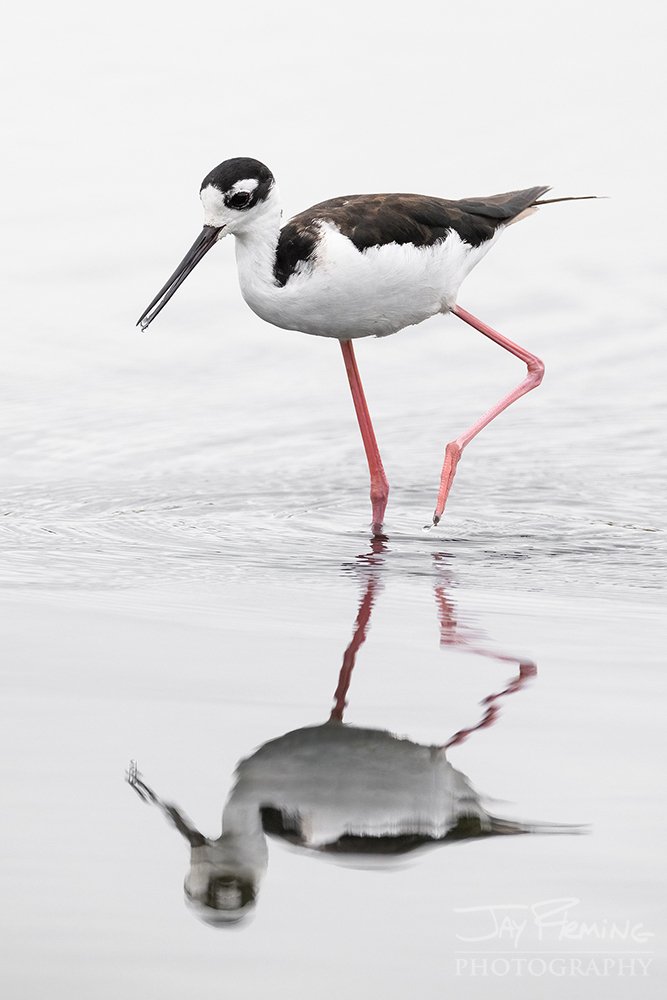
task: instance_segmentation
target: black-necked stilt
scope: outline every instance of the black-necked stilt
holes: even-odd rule
[[[388,335],[440,313],[451,312],[524,362],[529,370],[522,382],[458,437],[447,444],[433,523],[441,519],[462,451],[470,441],[506,407],[541,383],[545,365],[535,355],[515,344],[456,304],[457,293],[463,280],[507,226],[523,218],[543,204],[580,198],[543,199],[547,185],[490,196],[456,201],[411,194],[347,195],[315,205],[281,227],[282,207],[273,175],[265,165],[251,158],[234,158],[221,163],[204,178],[200,191],[206,225],[188,253],[137,322],[145,330],[195,266],[220,238],[233,233],[242,295],[254,312],[274,326],[339,339],[370,471],[374,531],[381,532],[389,490],[353,350],[352,339]]]
[[[254,907],[268,864],[267,834],[286,840],[296,847],[327,856],[363,855],[367,861],[380,856],[385,860],[427,845],[433,846],[497,835],[577,832],[580,828],[551,824],[514,821],[491,814],[465,774],[453,766],[448,757],[449,749],[497,721],[500,701],[520,690],[537,672],[534,662],[492,651],[480,642],[480,636],[458,623],[456,609],[443,583],[436,581],[435,592],[442,645],[518,666],[518,672],[505,688],[483,699],[484,714],[477,723],[459,730],[443,744],[425,745],[383,729],[354,726],[343,721],[357,655],[367,636],[374,605],[382,585],[372,567],[359,606],[351,640],[344,653],[330,717],[326,722],[293,730],[267,742],[238,764],[234,784],[223,810],[221,835],[216,838],[205,837],[177,806],[160,798],[143,778],[132,760],[126,778],[143,800],[157,806],[190,845],[190,865],[184,884],[187,901],[202,920],[221,927],[246,917]]]

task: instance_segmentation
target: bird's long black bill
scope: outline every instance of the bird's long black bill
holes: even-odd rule
[[[202,231],[186,255],[173,273],[151,302],[139,319],[137,324],[144,331],[162,309],[194,268],[216,242],[222,227],[204,226]]]

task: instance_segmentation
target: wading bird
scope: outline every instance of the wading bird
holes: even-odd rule
[[[545,369],[541,360],[480,321],[455,302],[461,282],[493,245],[504,228],[532,213],[539,205],[582,198],[542,198],[550,187],[540,186],[491,196],[452,200],[412,194],[367,194],[344,196],[320,203],[295,216],[281,228],[282,208],[272,171],[255,159],[242,157],[226,160],[204,177],[200,191],[206,224],[192,247],[137,322],[145,330],[200,260],[218,240],[232,233],[236,238],[236,254],[241,291],[246,302],[257,315],[275,326],[339,340],[370,471],[373,531],[381,533],[389,489],[356,362],[352,341],[361,337],[390,335],[440,313],[451,312],[528,365],[526,377],[473,425],[447,444],[433,522],[440,522],[463,448],[508,405],[540,384]]]

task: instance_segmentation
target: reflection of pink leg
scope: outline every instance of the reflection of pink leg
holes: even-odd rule
[[[383,466],[366,401],[351,341],[340,340],[340,342],[348,378],[370,472],[371,486],[370,494],[372,506],[373,530],[377,535],[381,532],[389,493],[389,486]]]
[[[342,722],[345,708],[347,703],[346,698],[349,687],[357,653],[366,638],[369,621],[374,602],[377,583],[371,576],[368,581],[364,596],[360,604],[356,620],[352,639],[345,651],[336,691],[334,697],[335,704],[330,716],[330,721]]]
[[[536,675],[537,669],[535,664],[529,661],[519,665],[519,674],[509,682],[506,688],[499,692],[488,696],[482,700],[481,704],[486,707],[484,714],[481,719],[476,725],[460,730],[452,736],[448,742],[443,746],[447,749],[465,741],[469,735],[478,730],[486,728],[493,724],[497,719],[500,709],[497,703],[500,698],[514,693],[521,689],[528,680]]]
[[[471,427],[457,438],[447,444],[433,523],[437,525],[443,513],[454,478],[457,466],[463,450],[470,441],[497,416],[520,397],[535,388],[541,383],[544,372],[544,364],[540,359],[495,331],[459,306],[454,306],[451,311],[474,328],[526,363],[528,370],[526,378],[511,392]]]
[[[460,730],[444,745],[445,749],[463,742],[474,732],[492,725],[497,719],[500,712],[499,700],[520,690],[528,680],[536,675],[537,667],[532,661],[526,660],[522,662],[518,658],[492,651],[477,644],[484,636],[459,623],[456,614],[456,606],[449,598],[443,586],[436,584],[435,593],[440,629],[440,646],[445,647],[456,647],[472,654],[489,658],[498,662],[519,664],[519,673],[507,685],[504,689],[483,699],[481,703],[485,708],[483,716],[476,725]]]

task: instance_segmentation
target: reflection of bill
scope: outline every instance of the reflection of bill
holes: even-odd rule
[[[351,726],[343,723],[346,698],[358,650],[364,642],[379,587],[375,572],[369,573],[351,641],[344,655],[330,719],[323,724],[301,728],[268,742],[237,766],[236,780],[223,811],[221,835],[216,839],[205,838],[176,807],[160,799],[131,765],[127,779],[144,800],[156,804],[191,845],[191,864],[185,882],[186,897],[200,917],[219,926],[242,919],[252,909],[268,862],[267,833],[303,849],[332,856],[352,855],[392,857],[426,846],[489,836],[565,830],[569,828],[540,826],[503,819],[489,813],[465,775],[450,764],[446,750],[482,725],[490,725],[497,716],[497,699],[518,689],[526,678],[525,665],[502,655],[497,658],[519,664],[519,675],[504,691],[487,699],[482,722],[456,734],[443,745],[425,746],[383,730]],[[436,590],[443,645],[460,645],[479,652],[453,618],[454,607],[440,586]]]

